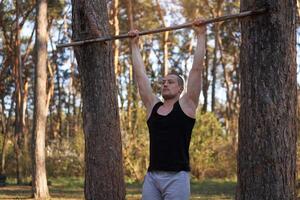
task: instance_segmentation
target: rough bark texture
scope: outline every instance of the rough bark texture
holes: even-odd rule
[[[32,184],[33,194],[34,198],[39,199],[45,199],[49,197],[49,193],[47,183],[46,171],[45,160],[45,135],[46,131],[47,109],[46,105],[47,103],[46,82],[47,84],[47,36],[48,38],[47,29],[47,0],[38,0],[36,5],[37,5],[36,46],[36,59],[35,82],[35,92],[34,99],[35,97],[34,116],[34,120],[32,140],[33,163]]]
[[[114,72],[113,63],[112,42],[91,44],[78,47],[74,50],[78,64],[81,81],[81,89],[83,104],[83,118],[85,138],[85,187],[84,191],[86,199],[120,200],[125,199],[125,188],[123,174],[120,126],[117,102],[117,91]],[[73,0],[73,34],[74,39],[85,39],[97,36],[107,36],[109,33],[108,24],[107,5],[105,0]]]
[[[265,15],[248,18],[242,20],[242,42],[240,58],[241,76],[241,106],[239,122],[238,177],[237,199],[254,200],[266,199],[275,200],[296,199],[296,149],[297,121],[296,110],[297,103],[296,72],[296,0],[279,0],[275,1],[267,0],[260,1],[248,0],[241,0],[241,11],[250,10],[263,7],[269,7],[269,12]]]

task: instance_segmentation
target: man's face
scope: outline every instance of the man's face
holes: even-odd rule
[[[161,87],[162,97],[165,99],[171,99],[176,97],[181,94],[182,90],[182,86],[181,88],[179,84],[178,85],[178,80],[176,75],[171,75],[173,74],[165,76],[162,80],[162,89]]]

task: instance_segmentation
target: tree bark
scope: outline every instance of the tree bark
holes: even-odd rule
[[[127,89],[128,94],[127,97],[127,131],[131,133],[132,129],[133,125],[132,127],[133,122],[132,117],[133,91],[134,73],[133,71],[132,60],[129,66],[129,77]],[[133,13],[132,2],[131,0],[126,0],[126,4],[128,19],[129,27],[130,29],[134,29]],[[131,53],[131,48],[130,46],[130,55]]]
[[[202,90],[204,101],[203,100],[203,105],[201,109],[202,114],[207,112],[208,102],[208,96],[209,82],[208,77],[209,61],[208,44],[207,46],[208,41],[208,37],[206,34],[206,40],[205,45],[206,51],[205,60],[205,64],[203,68],[202,77]]]
[[[17,184],[22,184],[21,169],[20,161],[21,157],[21,136],[23,132],[23,120],[22,122],[23,116],[22,117],[23,111],[23,107],[22,109],[23,104],[22,99],[23,101],[23,93],[22,89],[23,85],[22,76],[22,68],[20,50],[20,43],[21,43],[19,35],[20,35],[20,31],[19,16],[20,16],[19,9],[19,0],[15,0],[16,12],[16,23],[14,47],[14,63],[15,85],[15,91],[16,91],[15,95],[16,99],[15,116],[15,125],[14,144],[14,148],[16,163],[16,174]]]
[[[137,91],[137,87],[135,79],[135,72],[132,63],[133,63],[131,59],[131,63],[129,66],[129,77],[128,90],[127,101],[128,105],[127,110],[127,118],[128,126],[127,130],[132,134],[135,134],[136,132],[134,129],[135,125],[137,121]],[[130,28],[130,29],[134,29],[135,26],[134,21],[134,12],[132,4],[132,0],[126,0],[127,3],[126,8],[127,6],[128,21]],[[131,52],[131,47],[130,50]]]
[[[35,76],[34,115],[34,119],[32,139],[32,150],[33,156],[32,160],[33,164],[32,183],[32,189],[34,198],[39,199],[45,199],[49,197],[49,193],[47,183],[46,171],[45,160],[45,138],[46,132],[47,110],[47,93],[46,89],[47,79],[47,40],[48,35],[47,30],[47,0],[38,0],[36,4],[37,8],[36,28],[36,65]]]
[[[163,64],[161,72],[161,74],[163,77],[167,75],[169,70],[169,53],[168,49],[169,37],[169,31],[165,31],[164,34],[162,43],[163,49]],[[164,21],[163,11],[160,5],[158,0],[156,0],[156,4],[158,15],[159,18],[161,22],[164,27],[167,27],[167,24],[165,20]]]
[[[123,175],[121,138],[119,116],[117,104],[117,91],[113,63],[112,42],[85,45],[75,48],[75,53],[78,64],[78,67],[81,79],[81,89],[83,105],[83,117],[85,140],[85,182],[84,191],[86,199],[91,199],[120,200],[125,199],[125,187]],[[109,35],[109,30],[107,10],[107,5],[105,0],[91,0],[87,1],[81,0],[72,0],[73,8],[73,39],[85,39],[97,36],[105,36]]]
[[[242,20],[241,28],[242,32],[242,41],[240,58],[241,74],[241,105],[239,123],[238,168],[238,178],[237,199],[242,200],[246,199],[251,200],[269,199],[276,200],[287,200],[296,199],[296,152],[297,130],[297,119],[296,108],[297,104],[296,57],[296,0],[261,1],[249,0],[241,0],[241,11],[259,8],[268,5],[269,9],[268,13],[263,16],[258,16]]]
[[[297,27],[299,27],[300,25],[300,0],[297,0],[297,10],[296,14],[297,18],[296,17],[297,23]]]
[[[29,82],[28,78],[25,78],[23,82],[24,86],[23,88],[22,103],[22,117],[21,121],[23,128],[23,136],[22,155],[21,159],[22,165],[22,172],[24,177],[27,177],[31,175],[31,163],[30,156],[29,141],[30,137],[29,128],[26,124],[27,102],[28,104],[28,92]]]
[[[0,110],[1,114],[1,128],[3,136],[2,148],[1,155],[1,162],[0,175],[3,174],[5,174],[5,161],[7,149],[8,137],[8,132],[9,122],[10,118],[7,119],[5,116],[5,108],[4,97],[2,97],[1,100]]]
[[[115,35],[119,35],[120,33],[119,21],[118,17],[119,13],[119,0],[114,0],[113,3],[113,19],[114,31]],[[119,40],[115,40],[114,43],[114,62],[115,74],[117,75],[121,75],[122,69],[121,70],[121,65],[119,65],[119,54],[120,42]]]
[[[213,60],[211,72],[212,80],[211,89],[212,87],[211,96],[211,112],[214,112],[216,103],[216,99],[215,95],[216,91],[217,73],[217,66],[219,65],[218,58],[218,50],[219,52],[218,42],[220,35],[219,31],[220,29],[220,25],[219,23],[215,23],[213,26],[214,36],[214,41]],[[221,10],[223,2],[223,0],[218,0],[216,6],[216,8],[211,11],[214,18],[222,15],[222,10]]]
[[[57,122],[58,130],[58,134],[60,138],[63,138],[64,134],[63,132],[63,128],[62,111],[63,113],[62,104],[62,95],[61,82],[60,71],[59,67],[57,63],[55,63],[56,67],[56,77],[57,79],[56,84],[58,92],[57,91],[58,97],[57,114]]]
[[[211,111],[214,112],[215,108],[215,100],[216,102],[215,94],[216,88],[217,74],[218,56],[218,49],[219,31],[219,24],[217,23],[215,24],[214,25],[214,45],[213,56],[214,54],[213,60],[211,72],[212,76],[212,83],[211,88],[212,86],[211,97]]]

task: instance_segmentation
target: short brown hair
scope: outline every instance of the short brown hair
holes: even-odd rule
[[[172,70],[172,71],[167,74],[168,75],[173,75],[177,76],[178,85],[183,88],[184,88],[184,80],[181,75],[177,72]]]

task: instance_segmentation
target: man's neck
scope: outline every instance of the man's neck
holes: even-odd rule
[[[179,99],[179,97],[175,97],[177,98],[167,99],[165,99],[164,102],[163,101],[165,107],[173,107],[173,106]]]

